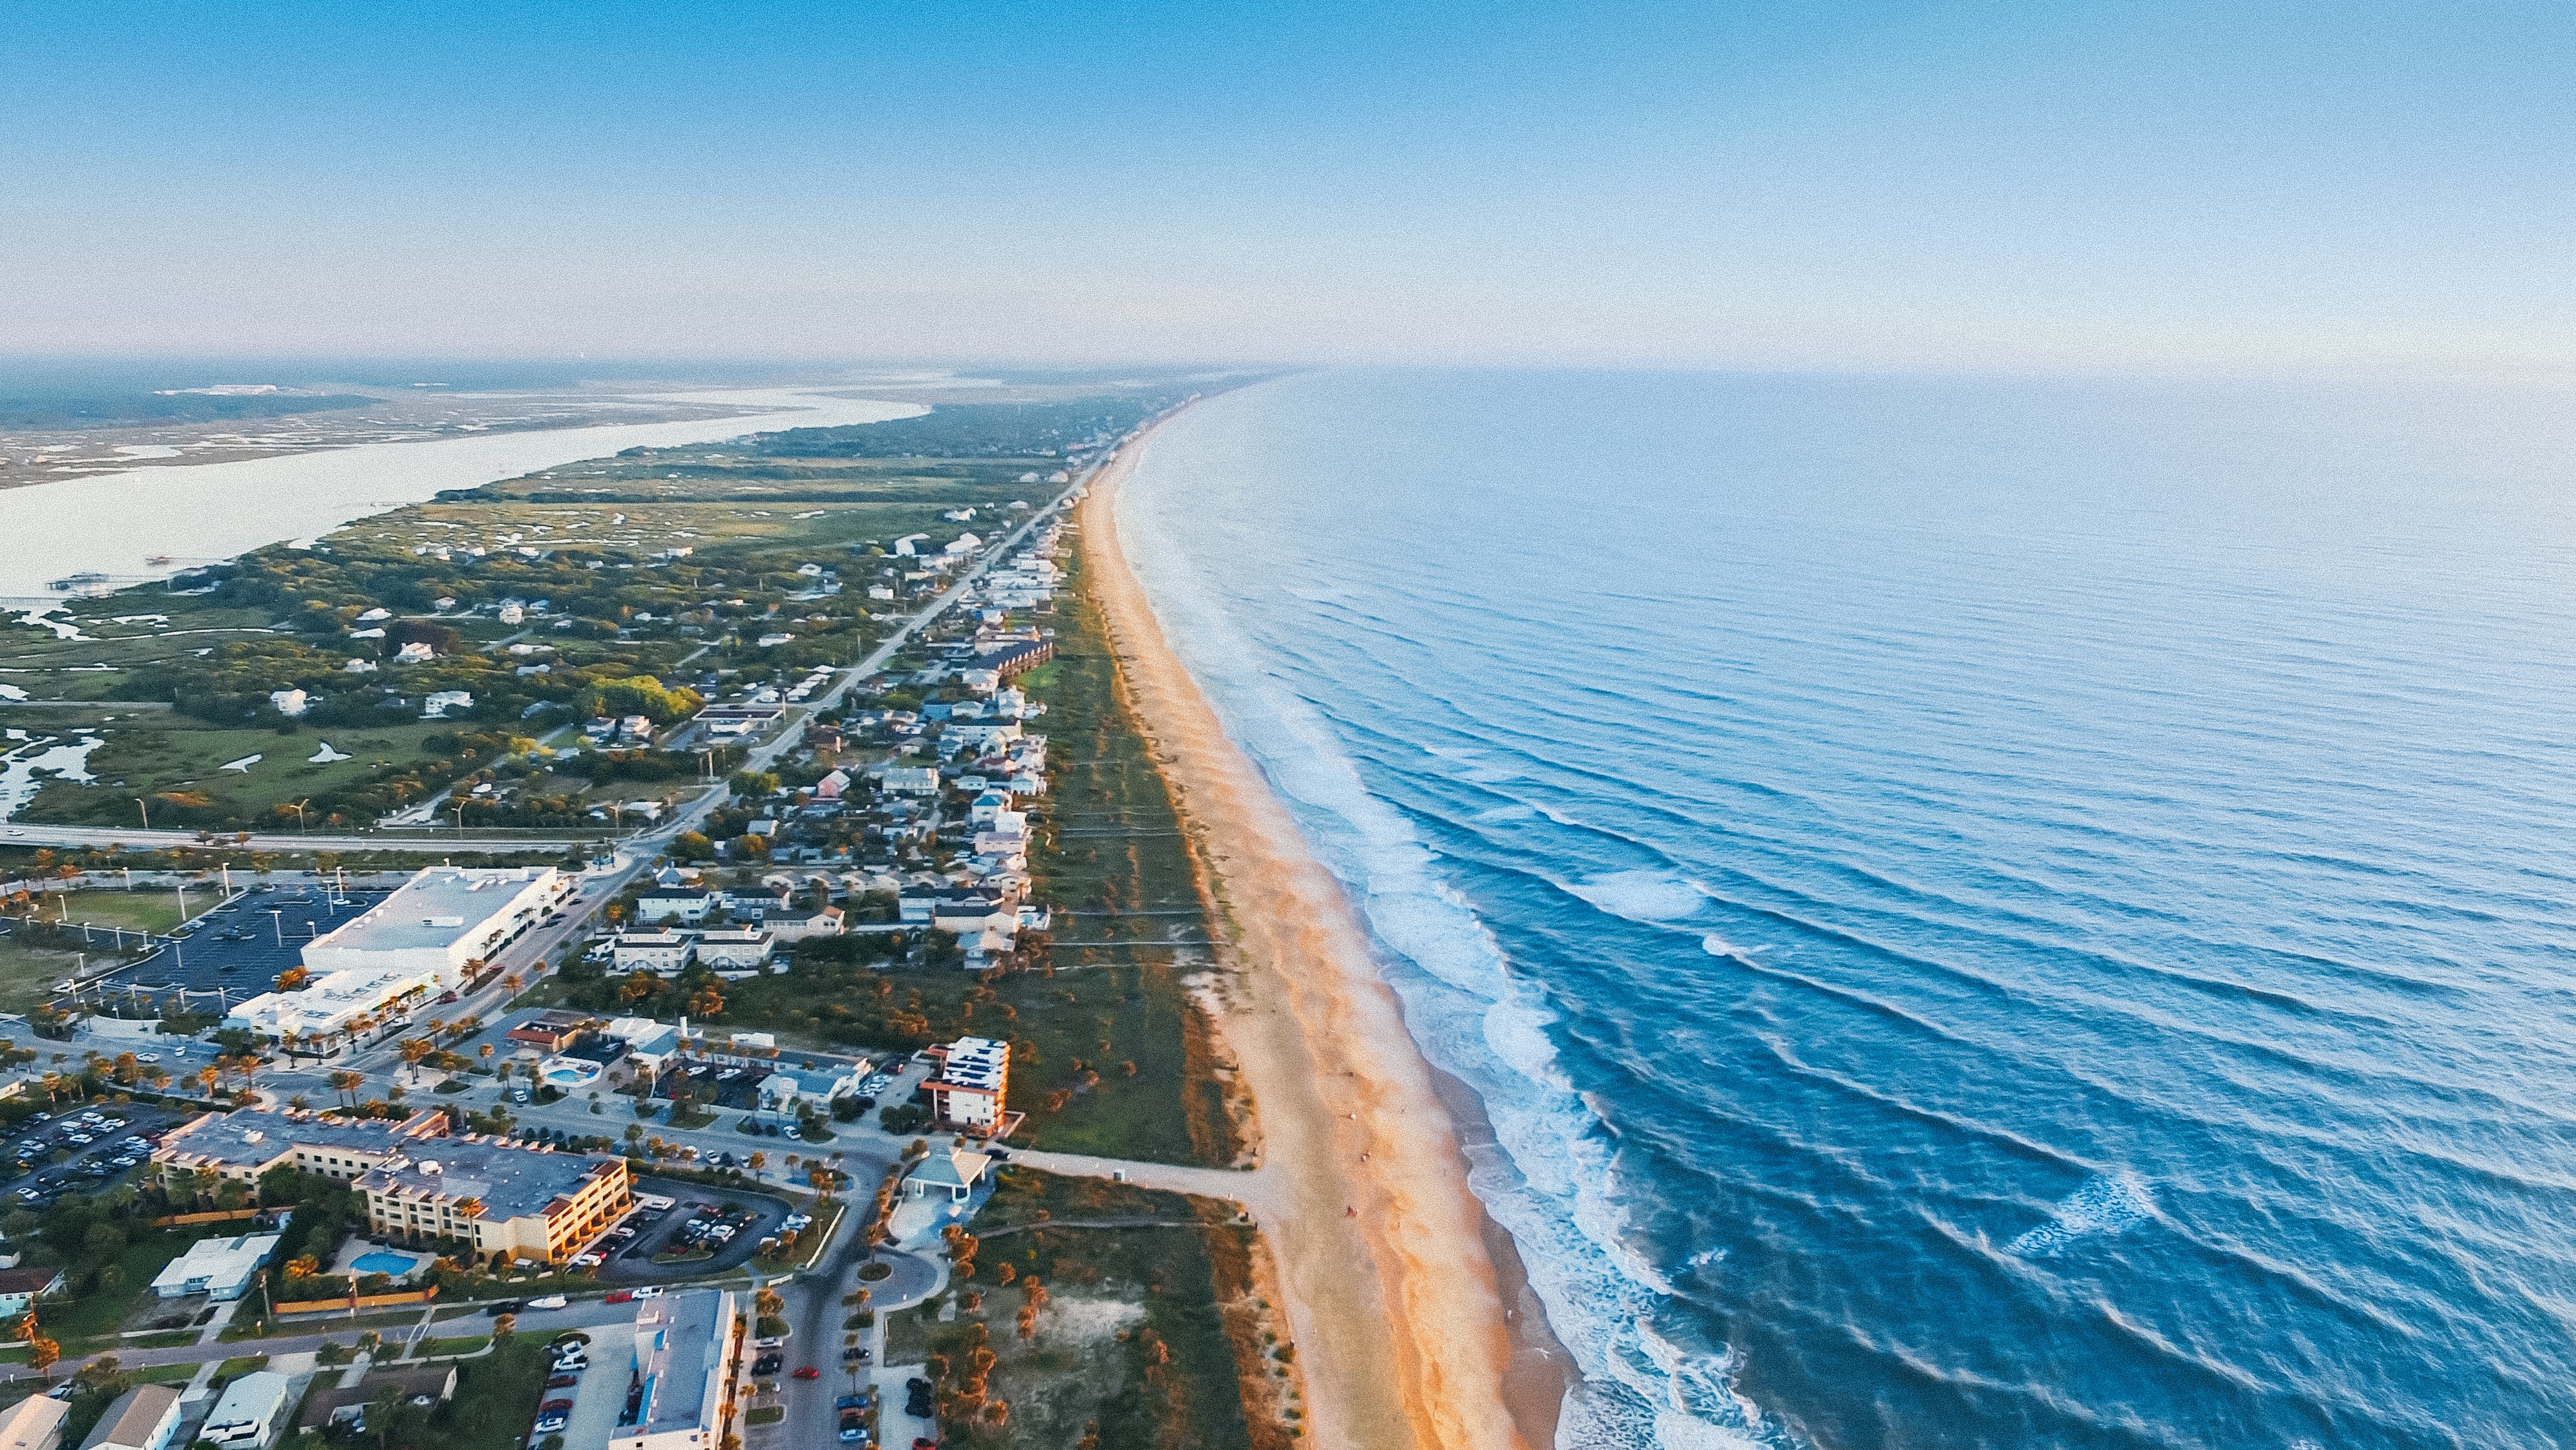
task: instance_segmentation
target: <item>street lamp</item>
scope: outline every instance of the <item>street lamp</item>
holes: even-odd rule
[[[142,815],[143,829],[149,830],[148,804],[144,798],[134,798]]]

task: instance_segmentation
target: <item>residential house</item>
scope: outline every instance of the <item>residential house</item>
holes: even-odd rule
[[[704,888],[692,886],[658,885],[646,890],[637,900],[634,917],[638,923],[661,923],[675,920],[688,925],[697,925],[703,921],[712,905],[718,904],[715,895]]]
[[[813,909],[789,908],[769,911],[762,923],[777,942],[785,943],[809,938],[840,935],[844,928],[844,912],[840,907],[827,906]]]
[[[180,1426],[184,1385],[146,1384],[131,1388],[110,1404],[83,1443],[81,1450],[167,1450]]]
[[[699,937],[696,946],[697,960],[720,976],[732,977],[758,975],[767,972],[774,948],[774,940],[768,930],[755,926],[731,930],[708,930]]]
[[[158,1298],[168,1300],[204,1294],[212,1303],[240,1299],[273,1257],[282,1237],[275,1233],[200,1239],[162,1269],[151,1284]]]
[[[25,1314],[37,1300],[57,1296],[63,1291],[65,1281],[64,1270],[59,1267],[19,1267],[0,1271],[0,1320],[14,1319]]]
[[[672,931],[622,933],[614,938],[613,955],[615,970],[622,974],[641,970],[668,977],[677,975],[689,965],[696,947],[691,937]]]
[[[67,1399],[56,1399],[49,1395],[37,1394],[26,1397],[0,1415],[0,1450],[61,1450],[63,1425],[71,1409]],[[152,1387],[163,1390],[168,1399],[175,1405],[177,1391],[165,1387]],[[166,1435],[159,1444],[132,1450],[164,1450]]]

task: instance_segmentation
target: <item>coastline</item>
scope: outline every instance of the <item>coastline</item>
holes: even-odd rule
[[[1460,1120],[1409,1034],[1341,884],[1312,857],[1297,827],[1174,654],[1118,543],[1115,495],[1152,439],[1151,428],[1128,442],[1090,484],[1077,515],[1092,586],[1118,654],[1121,692],[1163,772],[1226,922],[1224,954],[1233,966],[1219,1031],[1243,1068],[1256,1105],[1269,1198],[1281,1211],[1267,1224],[1305,1384],[1308,1435],[1335,1447],[1540,1447],[1553,1442],[1555,1400],[1532,1379],[1533,1341],[1512,1331],[1530,1300],[1516,1256],[1468,1188]]]

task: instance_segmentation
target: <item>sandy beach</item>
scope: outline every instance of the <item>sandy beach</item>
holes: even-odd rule
[[[1151,436],[1132,441],[1093,483],[1079,513],[1085,562],[1120,658],[1121,685],[1171,784],[1185,825],[1209,867],[1236,968],[1221,1027],[1256,1099],[1269,1201],[1265,1215],[1306,1385],[1308,1442],[1330,1447],[1542,1447],[1551,1440],[1552,1400],[1527,1392],[1527,1354],[1522,1355],[1522,1394],[1509,1395],[1516,1353],[1482,1209],[1469,1191],[1455,1123],[1372,960],[1364,931],[1337,881],[1312,856],[1292,820],[1174,654],[1120,548],[1113,500]]]

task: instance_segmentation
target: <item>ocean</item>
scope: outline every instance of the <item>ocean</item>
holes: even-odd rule
[[[1559,1436],[1565,1446],[2560,1446],[2576,1441],[2576,750],[2576,398],[2549,388],[1448,372],[1325,372],[1217,396],[1164,430],[1121,495],[1121,531],[1176,648],[1362,909],[1425,1052],[1484,1096],[1501,1144],[1472,1170],[1586,1376]]]

